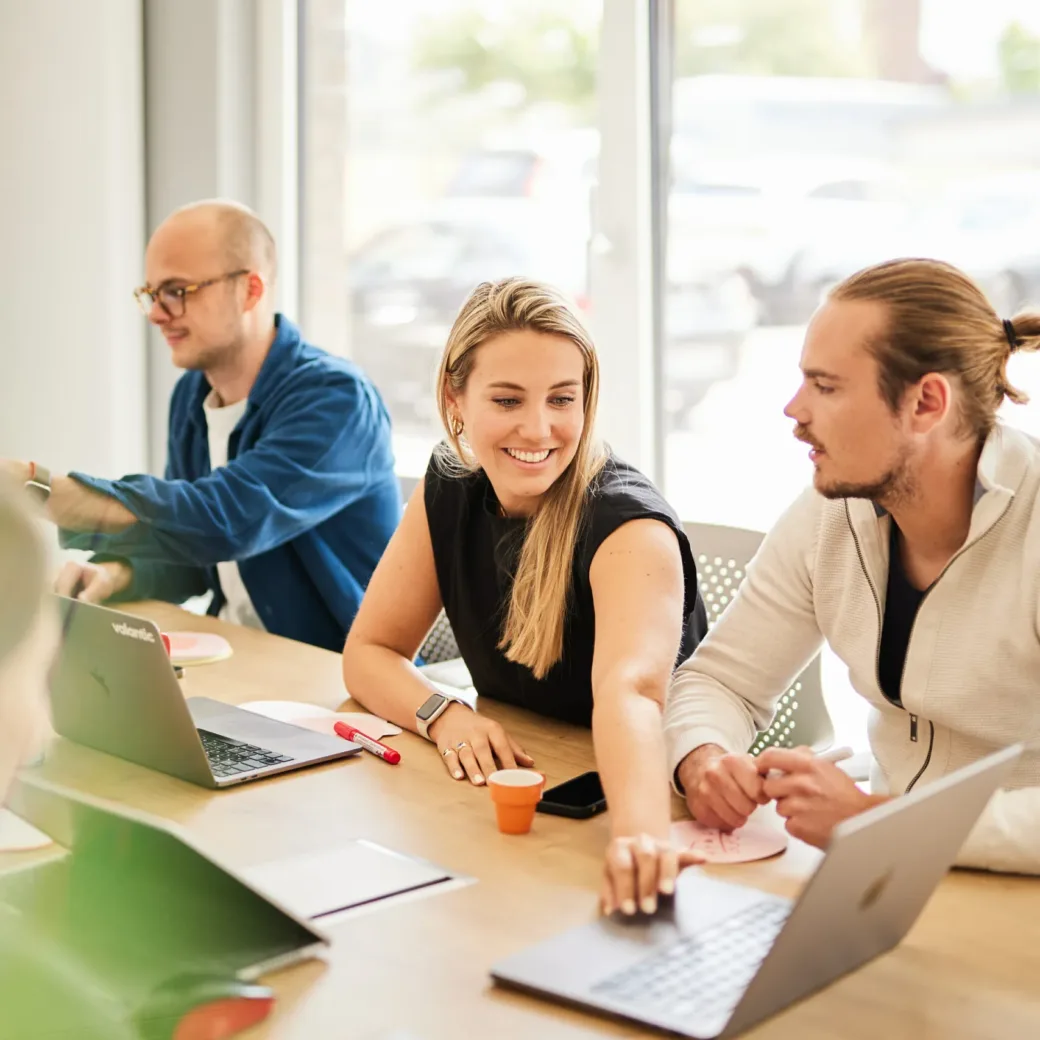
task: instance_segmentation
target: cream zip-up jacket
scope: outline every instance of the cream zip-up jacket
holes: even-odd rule
[[[670,687],[665,722],[671,773],[694,748],[709,742],[740,753],[771,720],[777,699],[826,641],[848,668],[851,685],[870,704],[869,739],[875,762],[871,789],[896,794],[940,777],[1015,742],[1027,745],[1006,788],[993,797],[960,853],[957,865],[1040,874],[1040,469],[1040,444],[1019,431],[999,425],[986,440],[979,462],[975,499],[968,538],[923,598],[910,636],[898,708],[882,695],[878,677],[878,660],[888,574],[890,518],[865,499],[827,500],[812,489],[802,493],[765,538],[732,602],[689,660],[676,671]]]

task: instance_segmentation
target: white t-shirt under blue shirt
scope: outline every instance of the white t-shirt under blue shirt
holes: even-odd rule
[[[220,406],[216,392],[211,390],[202,404],[207,423],[210,467],[214,470],[227,464],[229,437],[244,415],[248,402],[248,398],[227,406]],[[239,571],[238,563],[232,561],[217,563],[219,580],[226,602],[220,614],[222,620],[259,629],[265,628],[252,603]]]

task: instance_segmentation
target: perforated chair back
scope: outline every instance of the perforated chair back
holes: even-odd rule
[[[450,624],[444,611],[442,609],[420,649],[419,654],[426,665],[454,659],[461,655]]]
[[[696,560],[701,591],[706,606],[709,628],[715,623],[735,594],[744,577],[747,565],[757,551],[764,537],[761,533],[736,527],[686,522],[684,526]],[[820,659],[818,654],[805,668],[781,697],[770,726],[757,734],[749,750],[754,756],[768,747],[810,746],[817,751],[827,749],[834,741],[833,726],[823,698]],[[748,653],[755,653],[754,644],[749,644]]]

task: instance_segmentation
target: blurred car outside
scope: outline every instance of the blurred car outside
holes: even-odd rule
[[[378,231],[354,253],[349,262],[352,356],[366,369],[381,389],[397,428],[429,431],[437,422],[432,385],[441,351],[461,303],[479,282],[518,274],[546,281],[562,289],[595,324],[589,308],[588,281],[591,199],[595,184],[596,138],[572,131],[552,153],[532,148],[487,149],[466,153],[443,195]],[[701,262],[683,238],[674,238],[669,251],[665,322],[664,365],[669,426],[681,422],[714,381],[730,377],[737,368],[741,343],[755,322],[755,305],[743,276]]]
[[[855,238],[825,238],[803,257],[799,270],[799,292],[807,299],[819,301],[827,290],[852,273],[874,263],[900,256],[932,257],[950,262],[975,278],[1000,316],[1009,317],[1024,307],[1040,305],[1040,173],[1033,171],[1011,171],[988,176],[954,180],[929,203],[922,205],[915,219],[899,230],[881,226]]]

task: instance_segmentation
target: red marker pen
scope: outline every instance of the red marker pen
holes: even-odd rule
[[[357,729],[341,721],[337,721],[334,725],[334,731],[342,738],[356,743],[371,753],[381,758],[390,764],[396,764],[400,762],[401,758],[400,752],[366,735]]]

